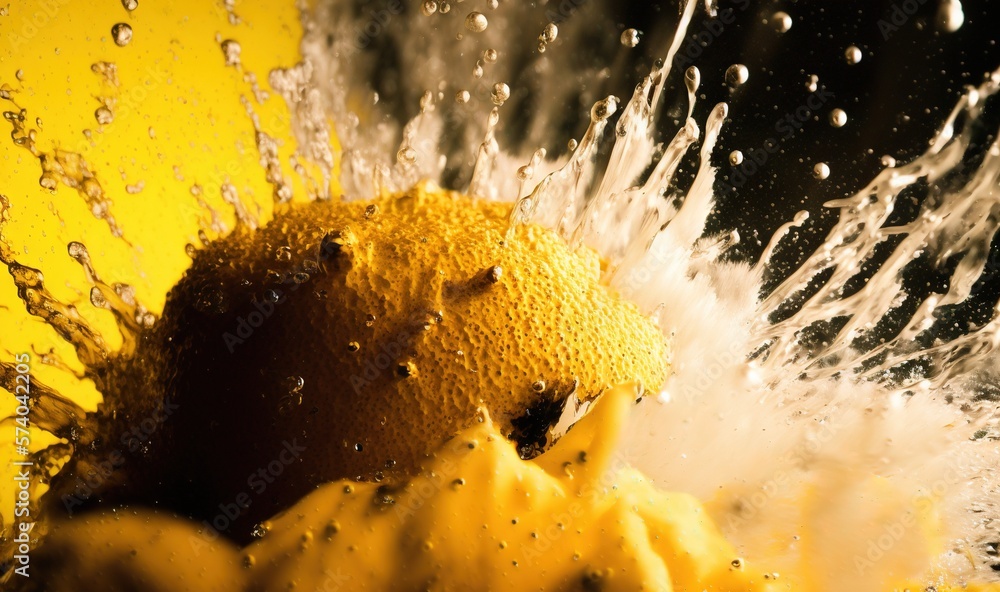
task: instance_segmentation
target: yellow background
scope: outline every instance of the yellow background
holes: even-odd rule
[[[26,109],[28,126],[37,130],[37,148],[45,153],[58,149],[81,153],[112,203],[111,212],[123,231],[123,239],[114,238],[106,221],[95,218],[77,190],[61,185],[53,192],[40,187],[41,165],[36,157],[10,140],[11,123],[0,119],[0,193],[10,200],[9,220],[0,230],[20,263],[42,270],[48,288],[61,302],[75,304],[84,318],[101,333],[113,350],[121,343],[111,313],[89,305],[89,289],[82,270],[67,254],[67,243],[78,240],[86,244],[102,281],[132,283],[140,302],[157,314],[162,308],[166,293],[187,267],[186,243],[198,244],[197,232],[211,217],[190,193],[196,183],[204,188],[203,198],[233,228],[233,209],[219,198],[219,185],[228,181],[235,185],[244,203],[264,221],[271,215],[272,192],[259,161],[252,123],[239,99],[249,98],[265,132],[281,141],[280,155],[286,176],[301,194],[302,184],[287,164],[296,147],[290,139],[289,112],[282,97],[272,92],[263,104],[258,103],[243,73],[252,72],[266,91],[269,70],[297,64],[302,31],[295,2],[274,0],[237,2],[232,11],[240,20],[233,24],[222,0],[140,1],[137,9],[129,13],[118,0],[21,0],[0,3],[0,88],[9,90],[13,102],[0,100],[0,111]],[[47,325],[27,314],[10,277],[4,272],[0,277],[0,359],[12,364],[15,354],[53,351],[70,369],[82,370],[73,351]],[[44,365],[32,355],[32,376],[92,411],[100,399],[93,386],[58,368]],[[14,427],[8,421],[0,431],[0,514],[9,522],[13,505],[9,461],[13,456]],[[233,38],[242,45],[242,70],[226,66],[220,41]],[[116,63],[120,87],[114,88],[90,67],[100,61]],[[117,23],[128,23],[134,31],[132,42],[121,48],[113,42],[111,29]],[[107,100],[116,102],[114,121],[100,127],[94,113]],[[14,398],[0,388],[0,416],[13,413]],[[32,430],[33,449],[50,443],[37,428]],[[129,194],[125,185],[145,184],[141,193]]]

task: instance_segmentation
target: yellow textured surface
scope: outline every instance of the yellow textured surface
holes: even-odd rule
[[[370,484],[332,483],[318,490],[272,522],[273,532],[244,550],[245,557],[252,557],[251,590],[323,589],[332,582],[344,589],[510,591],[533,590],[590,591],[739,591],[779,590],[778,584],[741,560],[720,534],[697,501],[687,495],[660,492],[616,456],[617,437],[635,397],[635,388],[626,385],[608,392],[593,411],[550,450],[534,461],[522,462],[487,417],[445,446],[415,479],[395,491]]]
[[[167,447],[172,473],[199,483],[202,476],[219,488],[208,499],[230,499],[246,485],[247,475],[279,454],[285,439],[295,437],[309,452],[284,472],[274,494],[289,504],[320,483],[345,477],[392,478],[411,473],[444,440],[470,424],[478,406],[485,405],[506,435],[513,431],[512,421],[540,402],[561,402],[574,388],[581,399],[593,397],[612,385],[636,381],[656,390],[665,379],[667,347],[659,329],[634,306],[599,284],[599,258],[588,250],[573,252],[557,234],[539,227],[522,227],[503,245],[511,204],[481,201],[422,187],[373,202],[322,202],[297,206],[254,233],[240,233],[207,247],[169,297],[161,324],[138,351],[144,363],[154,359],[153,370],[129,368],[119,388],[124,398],[153,381],[180,407],[162,431],[179,434]],[[142,400],[123,406],[124,423],[143,417]],[[218,438],[214,446],[179,435],[210,432]],[[336,255],[324,256],[324,244],[343,243]],[[486,275],[496,266],[502,270],[494,283]],[[259,506],[250,509],[258,520],[268,517]]]
[[[246,576],[237,550],[224,541],[213,542],[202,540],[194,524],[168,516],[144,510],[124,510],[86,515],[57,525],[46,540],[46,545],[32,557],[33,578],[27,589],[51,592],[77,592],[119,590],[142,590],[146,592],[223,592],[243,590]],[[198,553],[194,552],[190,540],[199,540]]]

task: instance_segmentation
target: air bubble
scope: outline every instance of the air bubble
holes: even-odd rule
[[[462,90],[457,92],[455,98],[456,102],[460,104],[465,104],[470,100],[471,96],[468,90]]]
[[[611,96],[595,103],[591,111],[591,117],[593,121],[603,121],[614,115],[617,109],[618,101],[617,97]]]
[[[745,83],[749,77],[749,72],[746,66],[742,64],[733,64],[726,70],[725,77],[727,83],[730,87],[735,88]]]
[[[281,246],[276,250],[275,257],[277,261],[286,262],[291,260],[292,256],[292,252],[290,247],[286,246]]]
[[[845,58],[848,64],[853,65],[858,64],[862,60],[863,56],[862,51],[856,46],[853,45],[848,47],[845,51]]]
[[[792,27],[793,21],[790,15],[782,11],[778,11],[772,15],[771,24],[778,33],[785,33]]]
[[[410,147],[406,147],[400,149],[397,153],[397,161],[402,164],[407,165],[411,165],[415,163],[417,155],[415,150]]]
[[[472,32],[480,33],[486,30],[488,25],[488,21],[485,15],[475,11],[468,14],[465,20],[465,28]]]
[[[558,36],[558,26],[553,23],[548,23],[543,29],[542,33],[540,34],[538,38],[540,42],[547,44],[554,42]]]
[[[221,43],[221,48],[225,57],[225,62],[226,66],[240,66],[241,47],[239,43],[233,40],[226,40]]]
[[[497,106],[502,106],[510,97],[510,90],[508,85],[502,82],[498,82],[493,87],[492,94],[491,92],[492,102]]]
[[[830,125],[836,128],[842,127],[846,124],[848,119],[845,111],[841,109],[837,108],[831,111],[829,115],[829,119]]]
[[[111,31],[115,44],[121,47],[123,47],[129,44],[133,37],[133,31],[130,25],[126,23],[118,23],[113,26]]]
[[[103,106],[98,108],[95,112],[95,118],[97,122],[101,125],[106,125],[110,124],[113,120],[114,116],[112,111],[106,106]]]
[[[828,178],[830,174],[830,170],[829,166],[825,163],[820,162],[816,164],[813,169],[813,174],[815,178],[820,180],[824,180]]]
[[[121,3],[125,10],[130,12],[135,10],[138,6],[138,0],[121,0]]]
[[[621,44],[626,47],[633,48],[639,44],[639,31],[633,28],[628,28],[623,31],[620,37]]]
[[[436,0],[425,0],[421,5],[421,11],[424,16],[430,16],[437,12],[438,8],[438,4]]]
[[[483,56],[484,61],[491,64],[496,62],[498,57],[498,53],[496,49],[489,48],[484,51]]]

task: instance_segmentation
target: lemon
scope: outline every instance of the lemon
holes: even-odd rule
[[[656,325],[600,283],[600,257],[588,250],[572,250],[557,234],[537,226],[519,226],[507,237],[510,204],[483,201],[420,186],[408,192],[368,202],[320,202],[293,206],[260,230],[237,232],[204,248],[168,297],[162,319],[112,381],[107,413],[116,415],[115,425],[132,427],[111,435],[109,441],[143,449],[147,460],[126,466],[125,501],[156,502],[203,519],[221,532],[243,539],[254,524],[292,503],[319,484],[343,478],[373,481],[392,480],[414,473],[422,459],[473,421],[477,407],[484,406],[525,458],[541,452],[568,396],[590,399],[614,384],[636,381],[655,390],[665,381],[667,347]]]

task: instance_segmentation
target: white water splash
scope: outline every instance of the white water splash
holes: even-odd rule
[[[359,32],[374,31],[367,15],[357,16],[346,3],[321,3],[304,44],[311,79],[342,143],[341,184],[349,199],[405,188],[422,178],[492,199],[518,200],[510,224],[540,223],[598,251],[608,260],[603,280],[654,315],[674,344],[673,374],[662,394],[641,404],[627,447],[634,462],[666,488],[691,492],[708,501],[731,539],[788,572],[807,564],[812,580],[796,583],[815,590],[877,590],[904,575],[927,576],[928,565],[965,577],[998,523],[996,403],[976,396],[978,386],[992,384],[1000,331],[997,309],[978,325],[953,329],[955,312],[975,301],[974,286],[987,269],[991,243],[1000,223],[1000,146],[995,142],[976,156],[976,126],[1000,86],[1000,72],[965,94],[926,153],[910,163],[887,169],[854,196],[828,204],[842,215],[822,246],[762,297],[762,287],[776,281],[771,257],[808,215],[803,212],[777,232],[758,263],[722,262],[739,235],[704,236],[716,174],[708,161],[727,114],[726,104],[716,105],[702,130],[691,116],[701,75],[695,67],[683,73],[689,96],[688,116],[661,149],[657,150],[657,116],[670,66],[698,3],[686,2],[664,60],[641,82],[624,108],[615,97],[590,97],[566,72],[568,59],[557,45],[536,56],[508,41],[529,9],[510,2],[490,17],[489,27],[476,35],[444,36],[434,14],[398,23],[401,32],[389,33],[397,14],[378,26],[378,35],[391,35],[401,61],[389,89],[402,99],[384,109],[364,82],[385,86],[378,57],[363,51]],[[562,106],[588,98],[593,105],[589,127],[565,158],[549,160],[545,149]],[[948,527],[946,549],[925,549],[923,531],[911,521],[925,499],[931,499]],[[921,265],[947,277],[945,292],[925,294],[908,287],[905,278]],[[680,187],[674,177],[683,158],[700,140],[700,166],[691,186]],[[906,223],[894,222],[895,205],[914,192],[927,192],[918,214]],[[509,122],[523,125],[522,142],[501,144],[495,131]],[[502,80],[515,97],[502,107],[489,104],[489,88]],[[519,91],[545,97],[526,114],[513,111]],[[620,109],[607,161],[597,158],[609,124]],[[514,64],[537,74],[530,89],[519,88]],[[569,45],[579,38],[573,27],[560,25],[558,41]],[[417,115],[402,117],[398,105],[419,104]],[[501,58],[487,63],[477,57],[495,46]],[[593,5],[581,8],[585,18],[596,18]],[[472,97],[454,105],[451,96]]]

